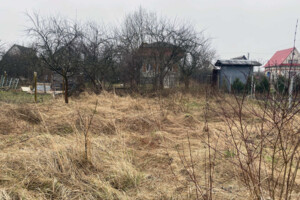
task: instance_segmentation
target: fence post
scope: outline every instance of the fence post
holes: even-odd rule
[[[34,82],[35,92],[34,96],[35,94],[35,104],[37,101],[37,72],[34,72]]]
[[[5,87],[5,84],[7,80],[6,81],[7,77],[7,74],[5,70],[4,72],[4,78],[3,87]]]
[[[44,85],[44,92],[46,95],[46,83],[44,83],[43,87]]]
[[[8,88],[10,88],[12,83],[13,78],[11,78],[9,82]]]
[[[16,82],[14,88],[14,89],[18,89],[17,88],[19,82],[19,79],[17,77]]]

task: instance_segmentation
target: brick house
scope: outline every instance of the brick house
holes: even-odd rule
[[[175,87],[179,85],[179,78],[180,74],[179,69],[179,62],[183,55],[184,51],[180,48],[174,45],[168,43],[162,42],[157,42],[153,43],[144,43],[140,46],[139,51],[139,55],[141,59],[140,78],[140,84],[144,85],[151,84],[158,84],[159,78],[160,75],[164,75],[164,81],[163,79],[164,88],[171,88]]]

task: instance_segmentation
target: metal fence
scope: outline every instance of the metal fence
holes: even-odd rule
[[[19,78],[15,78],[9,77],[2,75],[1,74],[0,83],[0,89],[7,89],[5,90],[12,89],[17,89],[17,87],[19,83]]]

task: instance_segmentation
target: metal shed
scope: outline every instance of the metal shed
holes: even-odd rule
[[[230,92],[232,83],[237,79],[239,79],[244,85],[247,81],[247,79],[253,75],[253,67],[256,66],[261,66],[260,62],[243,59],[238,59],[234,58],[236,59],[223,60],[219,60],[218,59],[214,66],[219,66],[220,68],[218,75],[218,80],[219,88],[223,88]]]

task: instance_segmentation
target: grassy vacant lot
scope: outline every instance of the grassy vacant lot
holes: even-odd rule
[[[196,199],[195,187],[188,172],[190,166],[183,161],[183,157],[190,161],[189,153],[193,153],[194,167],[199,184],[204,188],[207,180],[207,171],[208,149],[206,145],[204,111],[205,100],[204,96],[195,96],[179,93],[159,98],[134,97],[128,96],[121,97],[108,93],[104,93],[98,96],[85,94],[76,99],[72,99],[68,105],[64,104],[62,99],[49,100],[36,104],[32,104],[31,97],[23,96],[18,99],[19,93],[0,93],[0,199],[168,199]],[[214,199],[245,199],[250,195],[240,181],[238,173],[232,165],[230,159],[235,155],[227,149],[222,156],[218,155],[214,162],[214,170],[213,195]],[[84,159],[84,128],[81,124],[80,117],[88,122],[94,111],[96,100],[98,105],[89,130],[90,138],[89,162]],[[223,128],[222,120],[211,112],[209,125],[211,133],[211,139],[214,140],[214,132]],[[220,141],[217,145],[221,146],[225,143]]]

